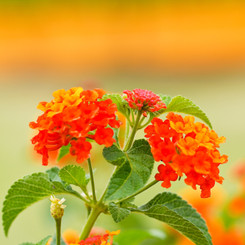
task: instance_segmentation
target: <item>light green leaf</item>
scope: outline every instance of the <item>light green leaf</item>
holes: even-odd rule
[[[144,214],[150,217],[157,219],[166,223],[184,235],[192,241],[197,245],[212,245],[211,237],[210,236],[205,222],[197,212],[185,201],[175,194],[166,192],[159,194],[146,204],[134,210]]]
[[[187,114],[192,115],[202,120],[212,129],[212,127],[211,123],[205,113],[196,105],[190,100],[184,97],[180,96],[175,96],[168,105],[164,112],[178,112]]]
[[[20,245],[46,245],[48,241],[51,237],[52,236],[47,236],[47,237],[41,240],[40,242],[36,243],[23,243]]]
[[[59,171],[59,175],[61,179],[62,180],[67,183],[70,184],[80,187],[81,189],[86,191],[86,186],[88,182],[86,176],[85,170],[82,167],[74,165],[68,165],[64,167]]]
[[[75,191],[69,186],[65,185],[58,181],[52,181],[47,173],[34,173],[34,174],[23,177],[25,178],[20,179],[13,184],[10,188],[4,202],[2,211],[3,215],[2,217],[5,234],[7,236],[10,227],[12,223],[19,214],[20,213],[29,206],[34,203],[45,198],[49,197],[54,194],[71,194],[81,199],[80,194]],[[54,172],[51,173],[54,174]]]
[[[103,150],[103,155],[106,160],[114,165],[118,165],[119,166],[125,162],[126,160],[125,155],[126,154],[117,147],[119,146],[113,145],[110,147],[105,147]]]
[[[160,94],[157,95],[161,98],[161,99],[163,103],[165,103],[166,106],[168,106],[172,98],[171,96]]]
[[[57,160],[58,161],[60,161],[65,155],[69,154],[71,145],[69,144],[65,146],[63,146],[61,147],[59,153]]]
[[[117,242],[118,244],[119,245],[126,245],[124,244],[131,245],[139,245],[143,243],[143,242],[149,241],[149,243],[144,243],[145,244],[152,244],[153,240],[151,239],[155,239],[154,242],[154,244],[173,244],[171,243],[165,243],[166,235],[163,231],[159,230],[145,230],[135,229],[133,230],[125,230],[118,235],[114,237],[113,241]]]
[[[119,166],[118,166],[109,183],[108,189],[106,193],[105,200],[110,201],[119,200],[130,195],[134,193],[145,185],[149,178],[151,174],[153,166],[154,161],[149,144],[146,140],[142,139],[140,140],[136,140],[133,145],[131,149],[126,152],[123,152],[125,160],[125,162]]]
[[[111,213],[113,220],[117,223],[118,223],[127,217],[132,212],[129,209],[121,207],[112,202],[110,203],[109,204],[109,212]]]

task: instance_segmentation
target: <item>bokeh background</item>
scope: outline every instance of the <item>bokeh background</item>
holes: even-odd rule
[[[41,160],[33,153],[30,141],[33,133],[28,127],[29,122],[35,120],[39,113],[36,108],[39,101],[51,101],[53,91],[63,88],[68,89],[75,86],[81,86],[87,89],[99,87],[111,92],[121,92],[125,89],[141,88],[173,96],[180,94],[191,99],[206,112],[218,134],[226,136],[228,142],[221,147],[221,151],[229,156],[229,162],[222,169],[222,174],[225,178],[224,184],[215,190],[221,201],[216,208],[216,214],[222,227],[224,223],[229,223],[221,212],[236,195],[244,197],[245,192],[238,180],[239,178],[234,174],[236,167],[245,165],[245,22],[245,2],[236,0],[184,1],[180,0],[164,1],[131,0],[117,1],[93,1],[0,0],[0,104],[1,108],[0,175],[1,190],[0,195],[1,206],[8,189],[15,180],[37,171],[44,171],[48,168],[41,166]],[[49,213],[49,201],[45,200],[32,206],[20,215],[10,229],[9,237],[5,238],[1,228],[0,235],[1,244],[9,245],[18,244],[26,241],[35,242],[40,240],[45,236],[54,233],[54,225]],[[158,222],[133,216],[118,225],[113,224],[109,217],[98,219],[98,226],[113,230],[131,228],[154,228],[163,229],[162,225]],[[85,219],[86,215],[79,202],[67,197],[67,206],[63,229],[71,228],[81,231],[81,220]],[[98,180],[99,192],[103,187],[103,183],[107,182],[111,169],[100,157],[101,148],[94,149],[94,160],[97,170],[95,174]],[[143,203],[161,189],[160,184],[153,191],[137,198],[138,204]],[[244,224],[240,219],[230,226],[244,235]],[[182,194],[186,184],[182,182],[173,185],[173,191]],[[245,206],[239,216],[244,217]],[[238,206],[243,207],[244,203],[240,202]],[[229,232],[230,225],[224,232]],[[245,244],[244,242],[231,244]],[[228,237],[234,236],[228,233]]]

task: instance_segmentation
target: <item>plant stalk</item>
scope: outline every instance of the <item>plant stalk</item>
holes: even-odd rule
[[[57,219],[55,219],[56,225],[56,245],[60,245],[61,243],[61,218]]]
[[[86,224],[85,225],[83,229],[83,231],[80,237],[80,240],[83,240],[87,238],[88,237],[93,226],[98,217],[102,212],[102,210],[96,205],[92,210],[92,212],[90,214]]]
[[[124,150],[125,151],[129,150],[132,145],[132,144],[134,140],[135,135],[138,129],[139,124],[142,113],[139,110],[137,116],[137,117],[135,121],[135,124],[133,128],[129,138],[125,147]]]
[[[90,175],[91,180],[91,184],[93,197],[93,202],[95,203],[97,202],[95,188],[95,184],[94,179],[92,166],[90,158],[88,158],[88,163]]]

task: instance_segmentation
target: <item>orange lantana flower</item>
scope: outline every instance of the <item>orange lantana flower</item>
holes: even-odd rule
[[[34,149],[43,156],[42,161],[44,166],[48,164],[49,152],[57,150],[64,146],[70,144],[70,154],[75,156],[78,163],[82,162],[90,157],[91,143],[86,139],[91,139],[101,145],[110,146],[115,142],[113,135],[113,128],[117,128],[120,126],[120,122],[116,118],[117,107],[110,98],[104,101],[100,100],[104,92],[97,89],[84,91],[81,87],[72,88],[67,91],[63,89],[53,93],[54,99],[50,102],[41,102],[37,107],[44,112],[42,115],[38,117],[37,122],[31,122],[30,127],[39,131],[39,132],[36,136],[32,138],[32,142],[35,146]]]
[[[151,125],[147,126],[145,130],[146,136],[151,146],[151,150],[155,160],[158,161],[162,161],[164,164],[159,165],[158,172],[155,177],[157,181],[163,181],[162,186],[167,188],[171,186],[170,181],[174,181],[177,180],[178,176],[186,175],[185,183],[196,189],[196,185],[199,185],[201,190],[201,198],[209,197],[211,188],[215,185],[215,182],[222,183],[223,179],[219,174],[219,165],[227,162],[228,158],[226,155],[220,155],[220,153],[217,149],[220,143],[225,141],[225,137],[218,137],[215,131],[211,130],[205,125],[199,122],[194,123],[194,117],[188,115],[184,118],[180,115],[175,114],[171,112],[167,115],[167,119],[164,121],[158,118],[154,118]]]

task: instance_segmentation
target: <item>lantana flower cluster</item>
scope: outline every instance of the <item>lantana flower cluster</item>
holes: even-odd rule
[[[139,89],[134,89],[133,91],[125,90],[124,89],[123,93],[128,96],[125,99],[128,103],[131,108],[134,109],[141,111],[142,111],[144,116],[147,116],[147,112],[153,112],[158,111],[161,109],[167,108],[166,107],[166,106],[162,101],[160,97],[151,91],[147,90]]]
[[[76,156],[76,160],[79,164],[90,157],[91,144],[87,139],[91,139],[99,144],[108,147],[112,145],[115,141],[113,137],[113,128],[118,128],[121,124],[116,118],[117,106],[110,100],[112,99],[100,100],[105,92],[99,89],[91,90],[84,90],[80,87],[74,87],[65,92],[64,88],[53,93],[54,99],[50,102],[40,102],[37,108],[43,111],[42,115],[38,117],[37,122],[31,122],[30,127],[39,131],[39,132],[36,136],[32,138],[32,143],[36,145],[34,148],[38,153],[42,155],[42,161],[43,165],[48,165],[48,155],[49,151],[54,151],[59,149],[63,146],[70,144],[70,154]]]
[[[189,116],[183,117],[172,112],[167,115],[167,119],[164,121],[158,118],[154,118],[149,126],[145,128],[146,137],[151,145],[151,150],[155,160],[164,162],[158,166],[158,172],[155,176],[155,180],[162,181],[162,187],[168,188],[172,185],[170,181],[175,181],[185,173],[185,183],[189,185],[195,190],[197,185],[199,185],[201,190],[201,197],[204,198],[211,196],[210,190],[215,184],[215,182],[222,183],[223,179],[219,174],[219,165],[227,162],[228,158],[226,155],[221,155],[218,150],[219,144],[225,142],[225,137],[219,137],[214,130],[210,130],[207,126],[199,122],[194,122],[194,116]]]

